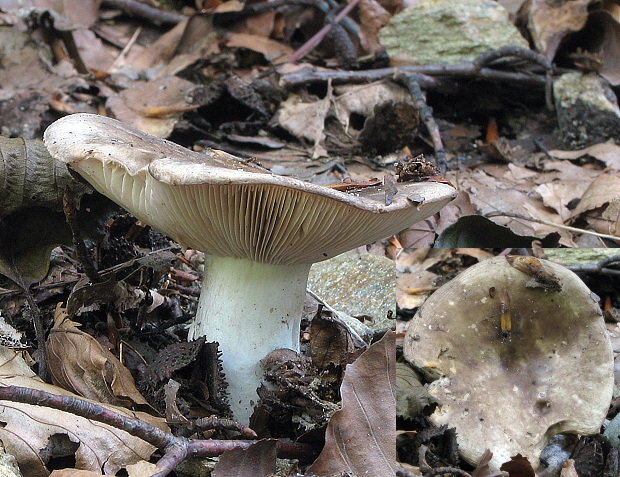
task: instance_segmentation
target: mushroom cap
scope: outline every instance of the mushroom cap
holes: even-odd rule
[[[525,454],[536,469],[540,453],[550,437],[559,433],[593,434],[599,432],[611,401],[614,382],[612,348],[599,307],[590,291],[574,273],[552,262],[539,260],[546,270],[560,279],[562,291],[531,287],[531,276],[510,265],[505,257],[496,257],[471,267],[437,290],[421,307],[408,328],[404,344],[404,355],[409,361],[429,374],[443,376],[429,384],[429,390],[442,404],[430,418],[438,425],[445,424],[456,427],[460,454],[468,462],[474,466],[487,448],[494,453],[490,466],[495,470],[517,453]],[[500,318],[502,311],[510,312],[511,331],[502,333]]]
[[[176,240],[183,246],[198,249],[206,253],[278,264],[311,263],[329,258],[356,247],[391,235],[435,213],[455,197],[456,191],[451,185],[439,183],[398,183],[390,205],[386,205],[386,192],[383,186],[370,187],[350,192],[345,192],[273,174],[268,170],[218,150],[197,153],[165,140],[151,136],[110,118],[88,114],[74,114],[54,122],[45,132],[44,141],[52,156],[65,162],[88,181],[93,187],[119,204],[141,220]]]

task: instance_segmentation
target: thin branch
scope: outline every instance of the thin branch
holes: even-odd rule
[[[425,98],[416,75],[410,74],[405,74],[396,77],[396,79],[404,83],[408,89],[414,101],[423,123],[424,123],[431,137],[435,153],[435,160],[436,164],[445,176],[447,169],[447,164],[446,153],[438,126],[432,114],[432,110],[428,105]]]
[[[320,44],[325,37],[332,29],[334,24],[340,23],[344,17],[348,15],[353,8],[358,4],[360,0],[353,0],[348,4],[347,4],[339,14],[335,18],[333,22],[326,25],[295,52],[292,55],[289,60],[292,63],[298,61]]]
[[[35,389],[14,386],[0,387],[0,400],[24,403],[43,406],[61,410],[123,430],[153,445],[165,454],[156,465],[161,471],[152,477],[165,477],[181,462],[189,457],[215,457],[229,450],[237,448],[247,448],[257,441],[239,440],[193,440],[182,437],[177,437],[150,424],[77,397],[64,395],[58,395]],[[278,457],[303,459],[307,460],[315,455],[314,449],[309,445],[298,443],[290,443],[277,441],[277,449]]]
[[[393,77],[398,74],[419,74],[427,77],[464,79],[471,78],[482,79],[499,82],[508,82],[543,87],[548,86],[553,70],[552,65],[542,56],[530,50],[514,47],[506,47],[484,53],[472,61],[449,65],[422,65],[377,69],[361,71],[319,71],[308,69],[286,75],[281,78],[280,82],[283,87],[291,88],[304,84],[331,81],[335,84],[350,83],[365,83]],[[541,66],[545,69],[546,75],[514,72],[488,68],[488,64],[502,58],[517,57]],[[425,78],[420,86],[429,87],[437,86],[439,82]]]
[[[472,475],[460,469],[452,467],[439,467],[429,472],[424,474],[424,477],[432,477],[441,475],[445,474],[449,474],[464,477],[470,477]]]
[[[30,308],[38,349],[37,364],[38,362],[38,374],[41,379],[46,382],[49,380],[49,372],[47,362],[45,328],[42,319],[41,312],[33,296],[31,289],[28,287],[23,290]]]
[[[76,197],[73,191],[68,187],[64,190],[63,201],[63,209],[66,220],[71,230],[76,254],[87,276],[92,283],[99,283],[101,280],[98,270],[88,251],[82,236],[77,217]]]
[[[620,237],[596,232],[555,223],[550,221],[528,217],[518,214],[507,212],[498,211],[486,214],[485,217],[492,217],[503,216],[527,221],[539,223],[560,229],[570,231],[575,233],[592,235],[598,237],[615,241],[620,243]]]
[[[173,12],[159,9],[138,1],[136,0],[104,0],[103,5],[110,8],[118,9],[129,15],[148,21],[156,25],[175,25],[188,18],[187,16]]]
[[[620,265],[620,255],[615,255],[610,257],[606,257],[595,264],[591,265],[581,265],[567,266],[567,268],[576,273],[587,273],[608,275],[615,276],[620,276],[620,269],[608,268],[609,265]]]

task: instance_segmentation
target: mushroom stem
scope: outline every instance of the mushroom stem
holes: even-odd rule
[[[260,360],[275,349],[286,348],[299,351],[300,322],[310,264],[297,264],[289,265],[260,263],[243,259],[205,255],[205,273],[196,317],[190,328],[189,338],[194,339],[203,336],[209,341],[217,341],[222,354],[222,367],[227,379],[230,404],[235,419],[243,423],[247,423],[258,400],[257,389],[261,385],[262,375]]]

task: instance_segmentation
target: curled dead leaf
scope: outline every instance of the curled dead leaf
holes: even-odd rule
[[[131,407],[138,405],[150,409],[149,404],[136,388],[132,375],[126,367],[108,350],[102,346],[91,336],[78,329],[79,324],[70,320],[64,308],[58,307],[55,312],[54,325],[50,332],[47,345],[47,357],[54,384],[81,396],[101,402],[120,406]]]
[[[350,472],[354,475],[364,475],[370,477],[382,477],[393,474],[396,460],[395,431],[396,392],[395,383],[395,333],[389,330],[382,339],[372,345],[352,364],[347,366],[341,388],[342,402],[342,409],[334,413],[327,427],[325,447],[308,471],[316,475],[333,475],[343,472]]]
[[[50,473],[46,466],[48,459],[55,457],[54,442],[64,442],[68,445],[78,468],[100,474],[104,472],[113,475],[120,469],[129,464],[149,459],[155,448],[138,438],[130,435],[124,431],[62,411],[45,407],[7,401],[0,401],[0,439],[5,445],[7,452],[15,456],[23,474],[29,477],[47,477]],[[69,395],[73,394],[59,387],[45,383],[29,368],[21,354],[0,346],[0,386],[18,386],[41,390],[56,394]],[[148,422],[162,429],[168,430],[164,420],[144,413],[129,411],[125,409],[106,405],[117,412]]]

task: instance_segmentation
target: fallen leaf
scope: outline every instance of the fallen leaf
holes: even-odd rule
[[[376,0],[361,0],[359,3],[360,31],[359,35],[361,45],[367,55],[374,55],[383,51],[383,48],[379,41],[377,36],[380,29],[388,23],[390,15],[380,3]]]
[[[490,477],[495,473],[490,470],[489,463],[492,460],[493,453],[487,448],[480,458],[476,467],[472,473],[471,472],[471,477]]]
[[[149,404],[136,388],[133,378],[130,372],[110,351],[103,347],[91,336],[78,329],[79,324],[70,320],[64,308],[58,307],[55,312],[54,325],[50,332],[47,344],[47,356],[52,379],[54,384],[83,397],[104,403],[127,407],[132,407],[139,405],[149,408]]]
[[[552,157],[562,159],[575,160],[586,156],[590,156],[602,162],[608,167],[614,170],[620,170],[620,145],[617,145],[612,141],[597,144],[575,151],[553,150],[549,151],[549,153]]]
[[[396,374],[397,402],[396,407],[397,416],[410,419],[420,418],[425,415],[429,415],[439,403],[426,389],[424,385],[420,382],[420,378],[412,368],[407,363],[396,363]]]
[[[162,470],[154,464],[146,461],[141,461],[134,464],[127,465],[126,470],[129,477],[150,477],[160,471]]]
[[[229,33],[226,37],[226,46],[231,47],[242,47],[262,54],[266,60],[272,63],[285,63],[295,50],[286,45],[277,41],[257,35],[242,33]]]
[[[112,475],[110,474],[104,475],[98,472],[94,472],[85,470],[74,469],[70,469],[66,468],[68,469],[54,470],[48,477],[107,477]]]
[[[576,470],[574,466],[575,462],[573,459],[567,459],[562,465],[561,474],[560,472],[560,477],[579,477],[579,475]]]
[[[147,82],[143,81],[134,81],[132,86],[108,98],[106,105],[114,114],[115,118],[157,137],[165,138],[169,136],[178,120],[191,106],[186,99],[187,93],[196,86],[190,82],[175,76],[167,76],[160,79]],[[161,108],[167,112],[163,115],[151,115],[152,108]]]
[[[75,444],[75,466],[83,470],[114,475],[120,469],[129,464],[144,460],[148,460],[155,448],[151,445],[121,430],[62,411],[46,407],[7,401],[0,401],[0,438],[9,453],[15,456],[23,474],[29,477],[47,477],[50,473],[43,458],[46,451],[49,459],[55,439]],[[21,354],[0,346],[0,386],[19,386],[42,390],[55,394],[75,396],[62,388],[45,383],[28,367]],[[167,430],[164,421],[145,414],[107,405],[111,409],[134,418],[140,419]]]
[[[567,206],[576,199],[581,197],[587,188],[587,184],[582,181],[568,181],[543,183],[534,189],[542,198],[544,205],[553,209],[557,212],[562,222],[566,221],[570,218],[571,212]]]
[[[579,203],[571,213],[571,218],[574,219],[586,213],[594,210],[607,204],[616,199],[620,198],[620,176],[608,174],[602,174],[597,178],[591,182],[583,194]]]
[[[41,141],[16,138],[0,137],[0,273],[10,278],[24,288],[41,279],[46,275],[49,267],[49,254],[54,247],[60,244],[71,244],[72,237],[64,215],[62,202],[65,188],[70,187],[78,198],[87,190],[85,186],[77,182],[68,172],[64,164],[52,158]]]
[[[326,150],[319,144],[324,137],[325,120],[329,111],[332,99],[332,89],[330,87],[326,96],[322,99],[317,100],[313,102],[303,102],[299,96],[292,95],[280,105],[280,108],[277,112],[274,121],[294,136],[309,140],[313,143],[314,147],[313,158],[327,155]]]
[[[333,475],[345,472],[368,477],[383,477],[393,474],[396,460],[395,425],[395,333],[389,330],[382,339],[369,347],[354,363],[347,366],[341,387],[342,409],[335,412],[327,426],[325,448],[307,471],[316,475]]]
[[[518,455],[511,457],[511,460],[503,464],[499,469],[503,471],[508,472],[509,477],[536,477],[536,474],[531,464],[528,459],[520,454],[516,454]]]
[[[548,59],[552,60],[561,42],[568,34],[581,30],[586,24],[588,16],[588,6],[593,0],[533,0],[529,3],[528,20],[528,28],[538,51]]]
[[[243,477],[247,476],[258,477],[270,477],[275,473],[276,467],[276,445],[277,441],[274,439],[265,439],[255,443],[247,449],[234,449],[226,452],[220,456],[218,462],[211,473],[212,477]]]
[[[587,51],[595,53],[602,63],[598,73],[610,82],[611,86],[616,86],[620,84],[620,23],[616,17],[608,10],[601,9],[590,12],[587,25],[582,32],[586,42],[584,46]]]

